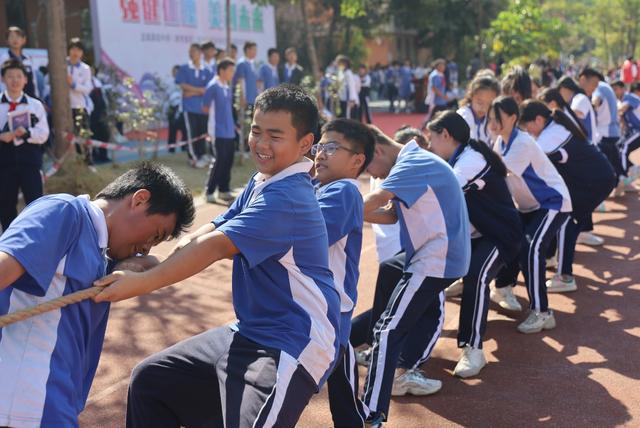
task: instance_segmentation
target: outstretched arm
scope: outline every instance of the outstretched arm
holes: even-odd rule
[[[381,224],[393,224],[397,222],[398,218],[394,208],[390,201],[395,196],[392,192],[380,188],[364,196],[364,218],[366,222]]]
[[[15,258],[8,254],[0,251],[0,290],[4,289],[13,283],[25,273],[25,269],[23,267]]]

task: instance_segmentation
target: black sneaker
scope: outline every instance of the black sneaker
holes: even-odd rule
[[[368,428],[382,428],[384,427],[383,422],[387,421],[386,420],[386,416],[381,412],[372,412],[367,418],[365,421],[365,427]]]

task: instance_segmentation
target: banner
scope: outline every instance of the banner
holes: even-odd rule
[[[218,48],[226,49],[226,0],[91,0],[91,9],[95,55],[100,63],[109,65],[132,77],[139,83],[143,81],[146,73],[155,73],[164,78],[168,78],[174,65],[188,63],[188,48],[191,43],[199,43],[206,40],[212,40]],[[238,48],[238,58],[242,57],[242,47],[248,39],[258,44],[258,60],[266,60],[267,49],[276,46],[275,21],[273,6],[256,6],[248,0],[231,1],[230,13],[231,17],[231,40]]]

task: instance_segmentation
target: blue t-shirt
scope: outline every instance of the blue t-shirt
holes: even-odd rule
[[[103,343],[109,308],[109,303],[97,304],[90,300],[81,302],[16,323],[0,329],[0,426],[78,427],[77,416],[83,410],[98,363]],[[6,289],[0,291],[0,315],[10,313],[87,288],[106,273],[107,226],[103,212],[86,198],[60,194],[40,198],[28,206],[16,219],[0,238],[0,250],[14,257],[27,272]]]
[[[200,68],[196,69],[193,63],[190,62],[179,67],[175,80],[175,84],[188,84],[195,87],[200,87],[204,88],[213,77],[213,75],[210,69],[201,64]],[[186,97],[182,96],[182,103],[183,111],[198,114],[205,114],[202,109],[203,101],[203,96],[194,96]]]
[[[607,124],[606,129],[603,129],[601,133],[604,137],[615,138],[621,136],[620,127],[617,114],[617,99],[613,90],[607,82],[600,81],[594,92],[594,96],[599,98],[606,104],[606,108],[598,108],[598,114],[602,113],[608,115],[602,122]],[[600,124],[601,123],[599,116],[596,123]]]
[[[629,132],[640,132],[640,96],[632,93],[626,93],[623,97],[622,101],[630,106],[624,114],[624,119]]]
[[[260,67],[258,79],[262,81],[264,86],[264,90],[277,86],[280,82],[279,81],[279,77],[277,68],[271,68],[270,64],[266,63]]]
[[[433,70],[429,76],[429,87],[438,89],[441,94],[446,94],[446,87],[445,76],[437,71],[438,70]],[[434,90],[434,104],[437,106],[442,106],[447,105],[447,100],[440,96],[436,95]]]
[[[245,58],[242,58],[237,64],[233,80],[235,86],[239,79],[244,79],[244,84],[245,96],[247,104],[254,104],[257,95],[257,79],[258,79],[254,64]]]
[[[452,169],[447,163],[435,155],[419,147],[416,142],[413,141],[403,147],[393,168],[380,187],[396,195],[393,200],[400,223],[400,235],[402,248],[406,253],[405,271],[436,278],[460,278],[467,274],[470,261],[470,240],[469,221],[464,196]]]
[[[402,98],[408,98],[411,94],[411,87],[413,74],[411,68],[407,66],[401,66],[399,73],[400,80],[399,91],[399,96]]]
[[[233,104],[230,86],[221,82],[217,75],[215,78],[210,81],[203,97],[203,106],[208,106],[209,110],[208,131],[209,135],[216,137],[231,139],[235,137],[235,125],[233,117],[232,104]]]
[[[334,278],[334,282],[340,296],[340,310],[341,314],[340,331],[340,344],[346,347],[349,339],[351,324],[351,316],[357,300],[357,286],[359,275],[359,262],[362,245],[363,215],[363,200],[358,188],[358,181],[350,179],[341,179],[318,188],[316,194],[326,225],[329,242],[329,266]]]
[[[226,213],[222,214],[213,221],[218,230],[226,235],[241,252],[234,257],[232,285],[233,303],[238,322],[237,327],[240,334],[264,346],[279,349],[298,361],[320,386],[324,383],[337,356],[340,301],[328,264],[328,242],[326,226],[308,173],[313,163],[309,160],[304,160],[269,178],[259,173],[252,178],[243,192]]]

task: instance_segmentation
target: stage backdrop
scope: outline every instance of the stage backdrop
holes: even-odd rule
[[[219,47],[225,49],[226,43],[225,0],[91,0],[91,7],[95,55],[99,63],[113,66],[135,79],[139,83],[145,80],[145,73],[156,73],[162,77],[169,77],[171,68],[174,64],[182,64],[188,62],[188,48],[191,43],[211,40]],[[274,10],[272,6],[262,7],[251,4],[249,0],[231,1],[231,41],[238,46],[238,56],[242,56],[242,47],[245,41],[252,40],[258,44],[258,60],[265,60],[267,49],[274,47],[276,43]]]

